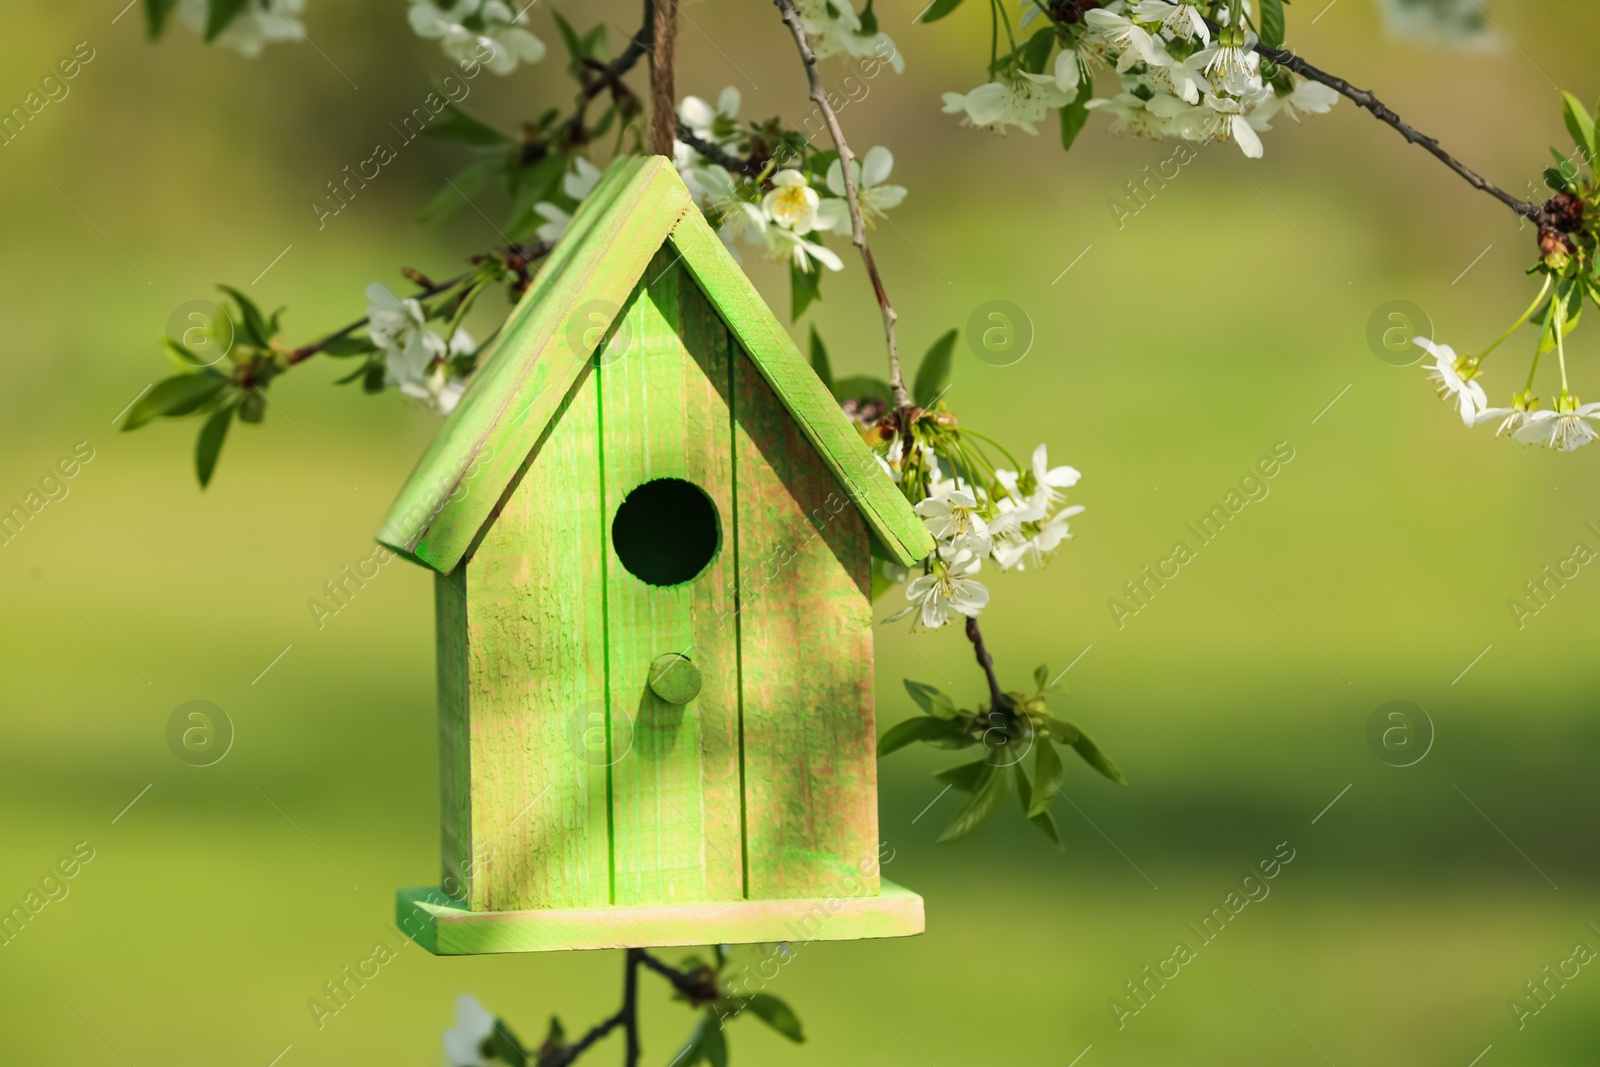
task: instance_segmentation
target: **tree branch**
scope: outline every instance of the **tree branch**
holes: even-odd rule
[[[1488,181],[1442,148],[1438,140],[1422,133],[1401,118],[1370,91],[1357,88],[1344,79],[1317,68],[1291,52],[1257,43],[1255,47],[1257,53],[1274,63],[1334,90],[1394,129],[1409,142],[1425,149],[1473,187],[1492,196],[1518,214],[1540,225],[1549,225],[1548,213],[1544,207],[1515,197]]]
[[[1012,703],[1004,694],[1000,687],[994,669],[992,656],[987,649],[976,618],[968,617],[965,625],[966,635],[973,645],[977,661],[985,674],[990,694],[992,710],[1010,709]]]
[[[287,362],[291,367],[322,351],[326,346],[346,336],[369,323],[369,317],[363,317],[325,336],[317,341],[291,350]],[[528,265],[548,254],[554,245],[541,241],[506,246],[505,251],[508,261],[520,261],[523,272]],[[417,276],[421,288],[410,298],[422,299],[450,289],[470,276],[470,272],[443,282],[432,282]]]
[[[674,78],[675,48],[678,21],[677,0],[652,0],[651,104],[650,127],[651,152],[672,158],[674,136],[676,129],[676,102]]]
[[[852,227],[852,242],[859,251],[871,281],[882,316],[888,352],[890,383],[896,408],[902,414],[912,407],[912,402],[903,380],[897,347],[896,328],[897,315],[889,299],[866,238],[854,172],[854,158],[819,74],[816,57],[811,47],[793,0],[773,0],[793,36],[805,67],[810,88],[810,98],[822,113],[839,155]],[[902,429],[907,429],[902,417]]]
[[[641,1053],[638,1023],[638,999],[637,994],[639,961],[645,955],[642,949],[630,948],[626,952],[624,995],[624,1002],[621,1011],[626,1038],[625,1067],[637,1067]]]
[[[698,136],[686,125],[680,121],[676,127],[676,137],[705,158],[734,174],[741,174],[753,179],[759,176],[762,168],[753,160],[746,160],[725,150],[719,146]]]

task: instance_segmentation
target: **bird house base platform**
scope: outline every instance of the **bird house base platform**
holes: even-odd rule
[[[877,896],[724,901],[686,904],[487,912],[473,912],[433,888],[402,890],[397,894],[397,925],[415,942],[438,956],[516,952],[844,940],[906,936],[922,933],[925,927],[923,898],[885,879]]]

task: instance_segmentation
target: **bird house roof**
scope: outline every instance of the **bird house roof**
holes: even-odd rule
[[[668,242],[889,554],[908,567],[933,550],[932,538],[793,342],[700,213],[670,160],[654,156],[618,158],[576,212],[568,229],[509,318],[456,407],[397,497],[377,539],[383,544],[442,573],[451,573],[475,544],[548,429],[562,415],[566,397],[594,354],[571,338],[605,336],[623,312],[652,257]]]

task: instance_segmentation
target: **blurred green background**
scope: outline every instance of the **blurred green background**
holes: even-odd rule
[[[1046,572],[1000,576],[984,624],[1005,680],[1020,688],[1036,663],[1070,669],[1065,709],[1120,760],[1133,785],[1124,791],[1073,766],[1057,854],[1008,810],[974,841],[933,844],[956,804],[929,777],[949,756],[906,751],[882,766],[882,835],[895,851],[886,874],[926,895],[929,933],[915,940],[805,946],[772,989],[797,1007],[811,1039],[796,1048],[751,1022],[730,1033],[742,1064],[1239,1064],[1573,1065],[1600,1060],[1600,976],[1587,966],[1520,1030],[1507,1002],[1597,929],[1595,632],[1600,578],[1585,570],[1519,631],[1505,602],[1600,522],[1598,454],[1523,452],[1462,428],[1414,369],[1385,366],[1366,347],[1367,320],[1387,300],[1414,300],[1458,349],[1483,346],[1530,300],[1531,231],[1352,106],[1267,133],[1264,161],[1210,147],[1120,231],[1106,203],[1172,146],[1111,138],[1098,119],[1068,156],[1051,137],[977,135],[939,113],[939,93],[982,82],[982,4],[932,28],[910,25],[921,3],[884,0],[878,15],[908,58],[905,75],[881,74],[842,117],[855,145],[889,144],[910,196],[874,241],[912,353],[995,298],[1024,307],[1037,332],[1029,357],[1003,369],[962,354],[951,400],[969,424],[1083,469],[1076,537]],[[375,399],[329,385],[341,368],[317,359],[275,385],[267,424],[235,431],[210,491],[195,488],[190,423],[119,435],[112,418],[167,368],[158,346],[170,312],[223,280],[248,289],[307,340],[362,314],[364,286],[408,264],[439,275],[500,237],[471,210],[434,230],[409,222],[461,156],[420,140],[320,233],[308,203],[447,70],[436,46],[409,36],[400,4],[309,5],[310,38],[249,63],[176,30],[157,47],[110,2],[12,6],[0,48],[0,100],[9,108],[81,40],[96,52],[70,89],[0,153],[0,290],[10,350],[0,402],[0,503],[9,508],[81,440],[95,458],[0,556],[1,903],[9,910],[80,840],[96,857],[0,955],[0,1060],[9,1063],[257,1064],[436,1063],[457,990],[474,993],[531,1039],[554,1011],[579,1030],[616,1006],[619,962],[612,953],[440,960],[408,948],[319,1032],[306,1001],[386,938],[394,888],[425,883],[437,869],[431,586],[425,572],[396,563],[319,632],[305,602],[359,557],[437,421],[391,394]],[[1292,7],[1291,45],[1382,97],[1488,176],[1519,193],[1565,142],[1555,87],[1595,99],[1600,10],[1568,0],[1527,0],[1492,12],[1510,42],[1491,54],[1450,55],[1387,39],[1368,0]],[[743,90],[747,117],[804,115],[803,77],[769,5],[715,1],[685,6],[679,91]],[[1270,489],[1120,631],[1105,604],[1280,441],[1296,452]],[[1256,903],[1120,1031],[1107,1005],[1283,841],[1297,854]],[[912,711],[899,682],[909,675],[976,701],[981,683],[960,634],[879,634],[879,720],[887,726]],[[812,313],[843,372],[877,372],[882,344],[868,288],[853,260]],[[190,698],[216,701],[238,727],[229,757],[207,769],[180,764],[164,740],[169,714]],[[1428,758],[1405,770],[1380,763],[1365,741],[1369,715],[1391,698],[1416,701],[1438,729]],[[480,78],[467,105],[508,124],[570,96],[553,59],[505,79]],[[647,984],[646,1062],[668,1063],[691,1018]],[[620,39],[638,18],[633,2],[557,6],[584,25],[604,16]],[[1576,389],[1588,400],[1600,385],[1587,330],[1576,335]],[[1508,351],[1488,383],[1496,401],[1520,383],[1525,355]],[[784,277],[750,265],[775,307],[788,306]],[[548,3],[533,11],[534,31],[557,49]]]

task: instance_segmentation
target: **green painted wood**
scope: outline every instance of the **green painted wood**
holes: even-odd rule
[[[932,551],[932,540],[778,322],[697,211],[673,166],[663,157],[625,157],[612,164],[505,325],[483,367],[405,485],[379,535],[379,541],[414,560],[448,574],[470,550],[522,462],[548,428],[560,400],[592,354],[587,345],[629,297],[647,262],[669,236],[699,283],[892,554],[908,565]]]
[[[606,905],[610,898],[604,609],[605,579],[600,560],[603,537],[598,381],[586,373],[567,397],[563,412],[510,493],[498,517],[466,568],[473,874],[466,900],[475,911]]]
[[[470,738],[466,582],[464,570],[452,575],[434,574],[437,665],[438,736],[440,763],[442,886],[456,899],[470,899],[472,841],[469,742]]]
[[[698,697],[703,684],[703,675],[690,657],[676,653],[669,653],[659,657],[651,663],[649,670],[649,685],[651,690],[664,701],[676,705],[686,704]]]
[[[885,879],[878,893],[767,901],[712,902],[682,905],[482,913],[460,908],[434,889],[404,890],[397,894],[396,925],[418,944],[437,955],[467,955],[513,952],[789,942],[792,946],[809,942],[908,936],[922,933],[925,927],[923,898]]]
[[[753,362],[737,350],[733,363],[736,467],[739,491],[737,525],[741,574],[739,614],[749,897],[759,899],[831,895],[878,853],[870,545],[866,523]]]
[[[665,249],[658,255],[625,313],[626,319],[599,361],[605,512],[609,519],[633,489],[657,478],[679,478],[700,486],[717,508],[724,528],[722,548],[699,578],[677,586],[653,586],[627,572],[608,538],[605,551],[608,674],[612,707],[633,717],[630,750],[612,765],[614,904],[625,905],[732,899],[743,895],[739,816],[737,630],[718,622],[734,572],[727,528],[733,507],[726,335],[681,267]],[[680,706],[663,701],[649,687],[651,663],[668,652],[692,656],[704,683],[696,700]]]
[[[891,553],[908,567],[926,557],[934,547],[932,538],[825,387],[709,225],[697,211],[684,214],[671,234],[671,243],[683,255],[683,261],[800,428]]]
[[[613,177],[585,200],[573,225],[501,331],[491,354],[409,479],[379,535],[379,541],[439,571],[451,572],[478,538],[503,493],[550,424],[570,386],[593,356],[586,343],[610,322],[679,217],[693,205],[671,162],[659,156],[619,160],[607,173]]]

